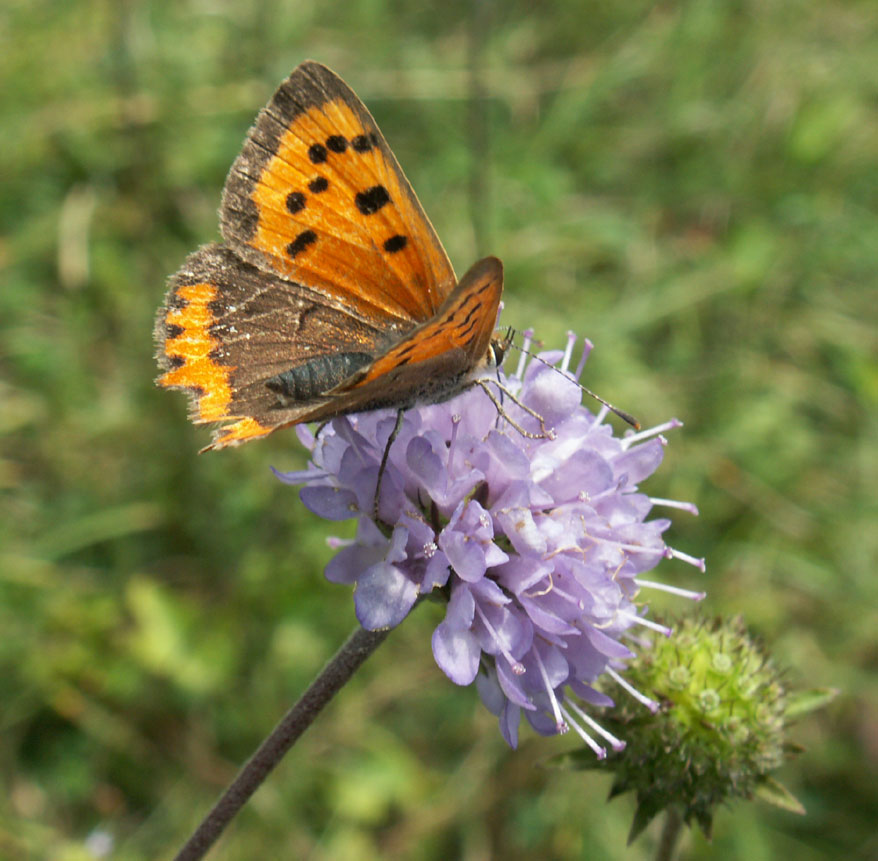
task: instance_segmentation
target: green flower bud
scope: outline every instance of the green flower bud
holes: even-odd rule
[[[660,811],[670,809],[689,825],[694,820],[709,838],[716,805],[757,795],[787,809],[804,813],[797,800],[769,776],[792,750],[784,738],[789,718],[828,702],[835,693],[828,691],[789,696],[779,672],[762,646],[749,635],[740,617],[729,620],[683,619],[670,638],[657,635],[637,653],[624,672],[626,682],[661,705],[654,714],[616,685],[604,689],[618,703],[602,720],[603,726],[626,741],[628,746],[598,765],[573,752],[562,759],[574,767],[611,769],[615,777],[610,797],[629,791],[635,791],[638,805],[628,842],[632,841]]]

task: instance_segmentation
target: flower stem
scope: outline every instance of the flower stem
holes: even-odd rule
[[[666,816],[660,840],[655,857],[656,861],[670,861],[674,856],[674,851],[681,832],[683,821],[680,813],[674,805],[669,805],[666,811]]]
[[[325,706],[388,635],[389,631],[369,631],[358,627],[247,762],[176,856],[174,861],[196,861],[204,856],[227,826],[264,780]]]

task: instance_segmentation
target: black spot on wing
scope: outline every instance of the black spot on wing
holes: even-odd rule
[[[297,191],[293,191],[288,194],[286,200],[286,207],[291,214],[296,214],[305,208],[306,199],[304,194]]]
[[[475,328],[477,321],[473,319],[468,325],[464,323],[457,335],[461,338],[465,338]]]
[[[347,139],[340,135],[334,135],[327,138],[326,142],[326,148],[335,153],[343,153],[347,149],[348,143]]]
[[[460,324],[461,326],[465,326],[469,323],[474,313],[475,314],[479,307],[473,306],[468,312]]]
[[[406,236],[402,235],[394,235],[385,241],[383,245],[385,251],[389,253],[395,253],[400,251],[406,247],[408,241]]]
[[[315,194],[325,192],[329,186],[328,180],[325,177],[319,176],[310,181],[308,187],[311,192]]]
[[[323,144],[315,143],[310,146],[308,152],[308,157],[313,164],[320,164],[326,162],[328,155],[327,149]]]
[[[388,203],[390,202],[390,197],[386,188],[382,185],[377,185],[358,193],[355,197],[355,203],[359,211],[364,215],[370,215],[376,213]]]
[[[359,153],[363,153],[368,152],[377,146],[377,137],[373,132],[368,135],[364,133],[355,137],[351,141],[351,145],[354,150]]]
[[[368,139],[365,135],[358,135],[351,140],[351,145],[354,150],[359,153],[363,153],[368,151],[371,149],[371,145]]]
[[[311,230],[306,230],[301,233],[287,246],[286,250],[290,257],[294,259],[311,245],[317,241],[317,236],[315,232]]]

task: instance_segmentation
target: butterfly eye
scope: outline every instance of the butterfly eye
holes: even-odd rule
[[[496,367],[500,367],[502,364],[508,347],[506,343],[498,340],[492,340],[492,341],[489,347],[489,364]]]
[[[502,339],[493,338],[489,346],[489,363],[497,367],[501,366],[516,334],[514,328],[510,327],[505,335]]]

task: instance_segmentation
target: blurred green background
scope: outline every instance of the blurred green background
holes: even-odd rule
[[[251,121],[282,78],[307,56],[322,60],[346,78],[374,113],[461,273],[481,252],[501,255],[507,270],[505,323],[533,327],[550,346],[571,326],[597,343],[584,382],[649,424],[677,415],[687,426],[672,434],[664,465],[645,487],[651,494],[696,501],[702,516],[676,515],[669,543],[708,560],[707,574],[667,561],[657,572],[667,582],[708,590],[707,613],[742,614],[788,669],[791,685],[840,687],[839,700],[797,725],[793,738],[809,751],[778,774],[809,810],[804,819],[753,804],[719,812],[712,846],[696,833],[683,843],[686,858],[878,858],[876,629],[878,325],[878,18],[871,2],[578,2],[444,2],[232,0],[7,0],[0,7],[0,368],[0,702],[0,858],[168,858],[251,751],[355,624],[350,593],[323,580],[327,534],[350,533],[319,522],[268,471],[305,463],[293,434],[199,458],[209,431],[188,425],[184,397],[154,389],[152,323],[166,280],[191,249],[218,237],[216,211],[224,178]],[[473,689],[457,689],[433,664],[429,639],[441,611],[422,607],[392,636],[267,782],[211,857],[219,858],[648,858],[656,847],[655,825],[629,850],[623,845],[634,806],[627,797],[605,804],[608,776],[551,772],[539,763],[577,742],[523,732],[520,750],[509,751]],[[653,610],[684,611],[682,601],[662,601]]]

